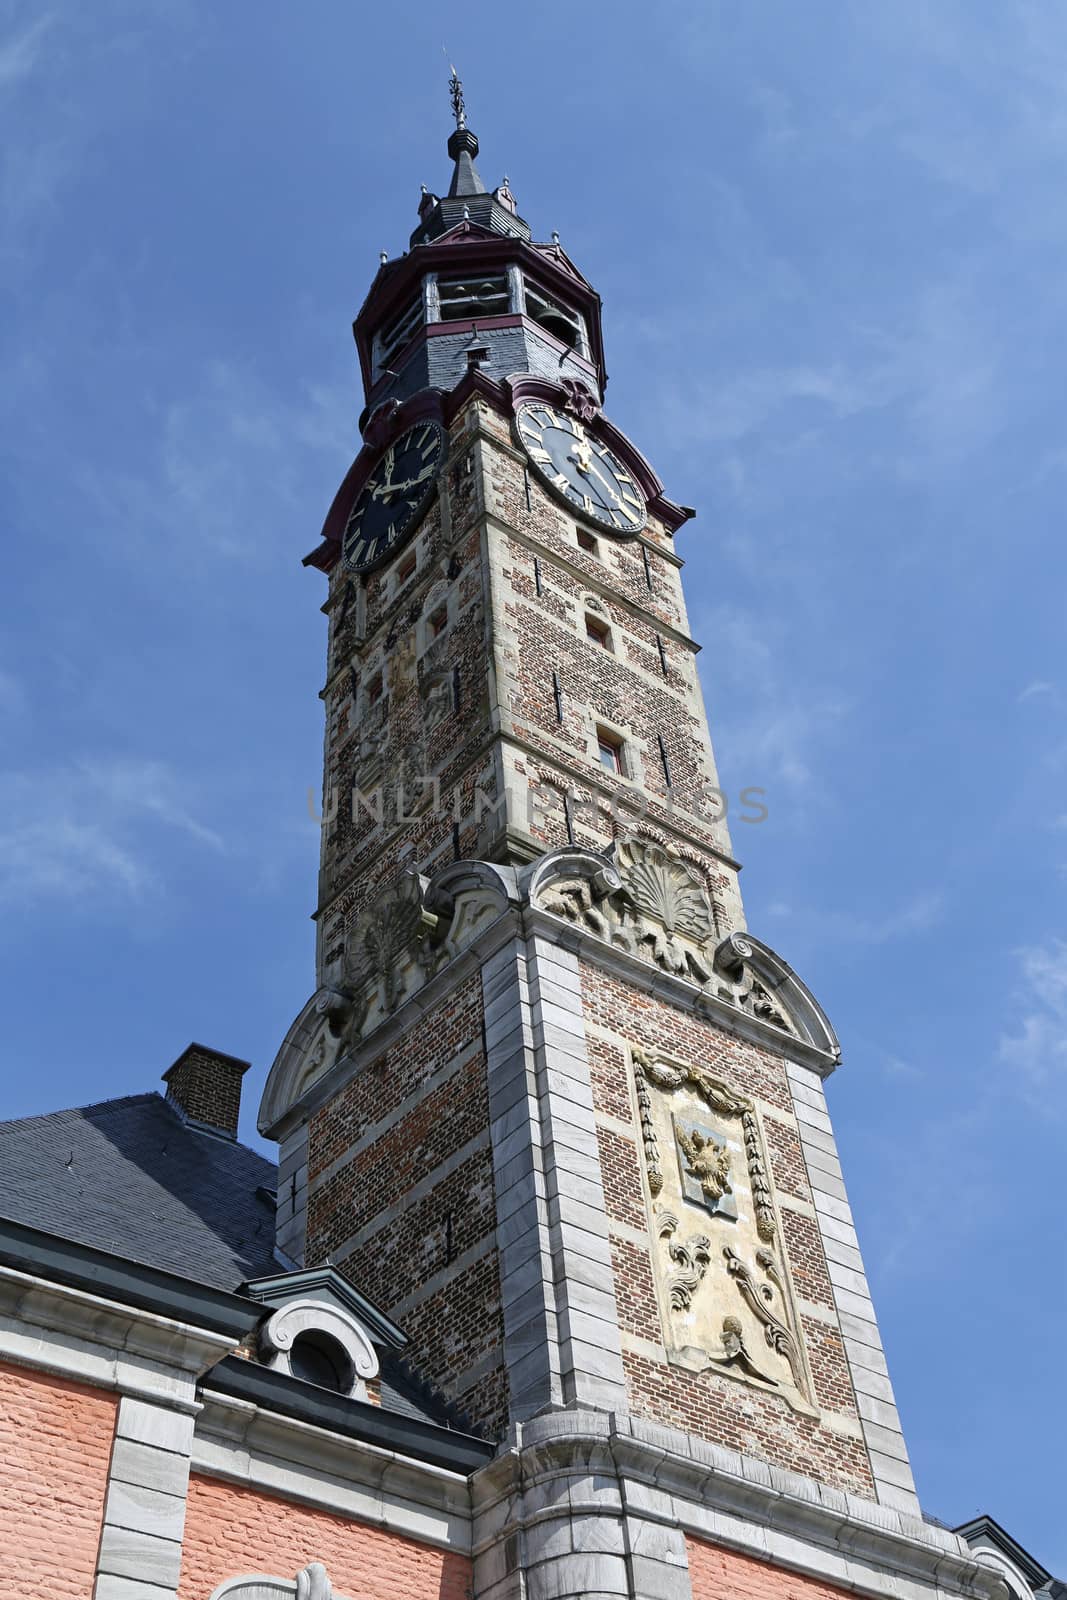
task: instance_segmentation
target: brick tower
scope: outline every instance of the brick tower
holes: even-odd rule
[[[852,1588],[857,1565],[909,1573],[892,1592],[925,1593],[918,1568],[940,1560],[944,1588],[963,1583],[920,1515],[822,1091],[839,1049],[823,1010],[781,956],[747,932],[684,603],[674,534],[692,513],[669,500],[653,469],[602,409],[605,379],[599,296],[557,242],[535,243],[506,181],[487,191],[457,82],[448,195],[423,194],[408,252],[382,264],[353,327],[366,393],[361,446],[307,562],[329,577],[324,802],[317,924],[317,988],[287,1034],[266,1087],[259,1127],[281,1145],[278,1250],[290,1265],[334,1264],[407,1331],[418,1367],[481,1431],[503,1443],[475,1494],[479,1595],[687,1595],[694,1529],[761,1556],[804,1546],[804,1566]],[[812,1565],[811,1546],[834,1547],[844,1527],[849,1552]]]

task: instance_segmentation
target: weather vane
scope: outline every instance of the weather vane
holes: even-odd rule
[[[459,78],[454,65],[452,65],[449,81],[452,108],[456,122],[457,128],[463,130],[466,126],[466,113],[462,82]]]

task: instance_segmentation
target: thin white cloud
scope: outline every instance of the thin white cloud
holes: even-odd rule
[[[1044,1113],[1067,1114],[1067,941],[1055,939],[1045,945],[1025,947],[1018,952],[1020,983],[1017,993],[1018,1013],[1012,1025],[1000,1038],[998,1057],[1011,1071],[1017,1087],[1025,1099]]]
[[[775,785],[795,797],[812,784],[812,759],[846,716],[850,707],[844,699],[820,693],[817,687],[792,681],[782,663],[787,659],[784,644],[767,617],[723,605],[696,617],[696,634],[714,644],[715,664],[708,687],[716,742],[728,765],[729,790],[735,795],[746,786],[764,786],[772,798]]]
[[[147,553],[155,564],[162,550],[184,566],[202,569],[208,555],[242,563],[280,558],[290,562],[315,543],[316,527],[307,522],[307,506],[324,473],[341,475],[359,448],[349,386],[343,397],[324,386],[282,397],[253,372],[233,361],[217,360],[194,374],[153,420],[143,467],[114,466],[87,459],[77,464],[78,487],[92,509],[100,537],[119,547],[128,558]]]
[[[8,717],[21,713],[25,708],[25,695],[22,685],[15,676],[0,669],[0,714]]]
[[[1031,699],[1055,694],[1055,684],[1042,680],[1035,680],[1022,689],[1017,697],[1017,703],[1022,703]]]
[[[824,942],[875,946],[932,930],[943,920],[946,910],[945,896],[940,890],[919,892],[883,915],[875,917],[831,909],[806,908],[799,913],[779,903],[775,908],[776,915],[794,920],[802,927],[806,935],[816,935]]]
[[[31,75],[37,66],[44,40],[54,21],[52,14],[45,14],[21,30],[15,30],[0,39],[0,89],[21,83]]]
[[[225,848],[222,838],[192,815],[176,777],[164,764],[126,760],[96,762],[34,772],[0,774],[0,905],[28,907],[43,900],[61,899],[69,906],[137,900],[162,889],[160,827],[220,854]]]

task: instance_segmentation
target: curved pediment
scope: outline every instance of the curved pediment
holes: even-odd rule
[[[746,932],[729,934],[719,945],[715,954],[715,966],[734,984],[739,1007],[763,1022],[793,1034],[837,1064],[840,1060],[840,1046],[835,1032],[825,1012],[810,990],[787,963],[769,946]]]

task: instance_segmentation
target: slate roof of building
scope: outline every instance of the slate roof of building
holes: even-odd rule
[[[280,1268],[274,1255],[276,1166],[248,1147],[194,1128],[158,1093],[151,1092],[0,1124],[0,1214],[16,1222],[223,1290],[236,1291],[243,1282],[276,1274]],[[381,1379],[381,1405],[409,1417],[454,1427],[462,1422],[405,1364],[383,1352]]]
[[[273,1254],[275,1166],[251,1149],[188,1126],[160,1094],[152,1092],[0,1124],[0,1210],[13,1220],[226,1290],[234,1290],[243,1281],[279,1270]]]

